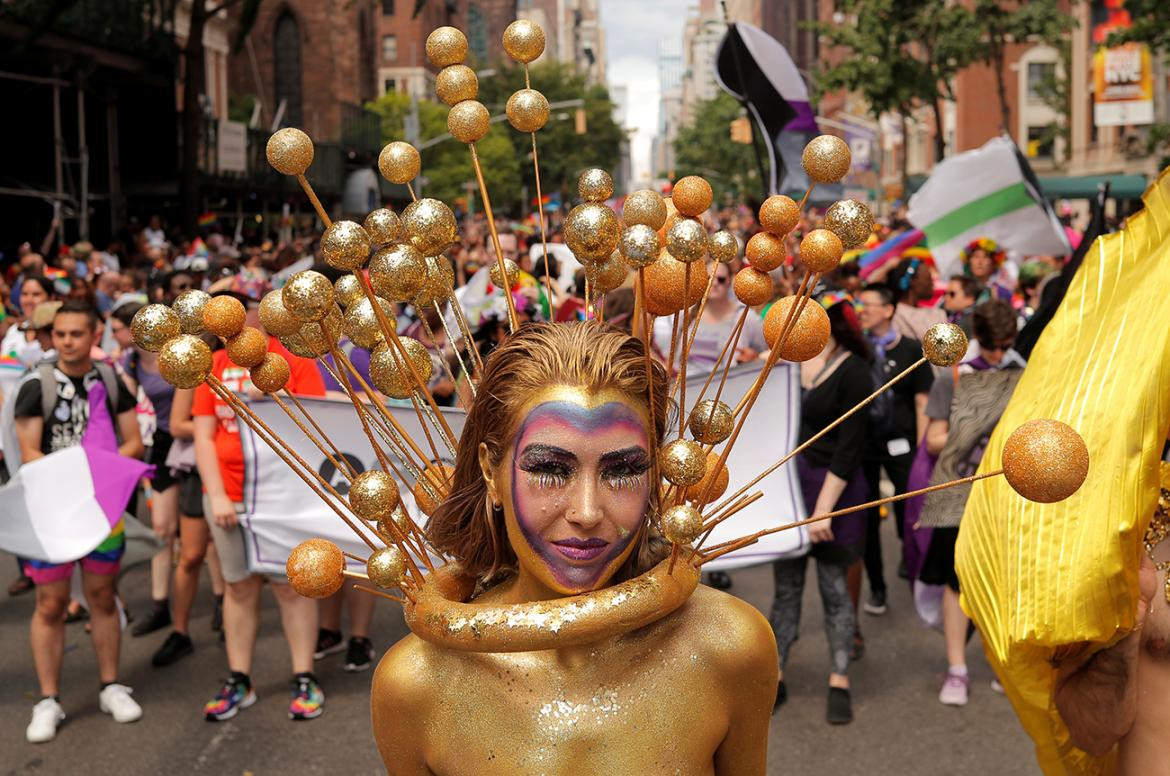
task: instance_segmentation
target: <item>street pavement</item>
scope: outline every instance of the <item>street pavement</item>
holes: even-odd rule
[[[139,774],[373,774],[385,773],[372,742],[368,708],[369,673],[351,674],[342,671],[343,654],[322,660],[315,669],[327,695],[324,715],[314,721],[292,722],[286,716],[291,691],[289,660],[273,598],[266,591],[253,677],[260,702],[228,722],[210,723],[202,720],[201,705],[215,693],[227,669],[219,637],[210,630],[211,594],[205,578],[192,621],[195,654],[166,669],[152,669],[149,657],[167,633],[123,639],[121,680],[132,688],[145,713],[140,722],[120,726],[98,709],[96,667],[90,642],[81,624],[68,625],[61,700],[68,718],[51,744],[30,745],[23,732],[38,692],[26,633],[33,606],[32,594],[0,601],[0,774],[81,774],[91,776]],[[856,722],[838,728],[825,723],[827,652],[814,573],[810,567],[804,600],[802,628],[786,673],[790,701],[772,717],[768,764],[769,775],[863,773],[869,776],[1012,776],[1038,773],[1029,740],[1019,726],[1006,698],[991,691],[992,676],[976,637],[968,647],[972,700],[964,709],[940,706],[936,694],[945,665],[942,636],[919,625],[906,585],[893,574],[895,537],[888,521],[884,527],[890,597],[889,613],[880,617],[861,614],[866,643],[866,656],[851,668]],[[772,600],[770,566],[733,572],[734,591],[766,613]],[[376,612],[371,636],[380,650],[407,633],[398,606],[386,600]],[[149,570],[145,564],[127,570],[118,586],[131,611],[145,613],[149,599]],[[15,565],[9,556],[0,554],[0,580],[9,581]]]

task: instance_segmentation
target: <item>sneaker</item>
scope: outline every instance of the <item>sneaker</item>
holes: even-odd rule
[[[897,575],[902,579],[907,580],[910,578],[908,570],[904,558],[899,563],[897,570]]]
[[[375,652],[369,639],[362,637],[353,637],[349,641],[345,659],[344,670],[351,672],[358,672],[367,670],[371,667]]]
[[[294,678],[294,692],[289,708],[289,718],[293,720],[304,720],[316,718],[322,714],[325,697],[320,686],[311,674],[302,674]]]
[[[223,609],[222,598],[216,598],[213,610],[210,627],[213,632],[223,632]]]
[[[947,675],[939,694],[939,703],[952,706],[965,706],[968,701],[969,676],[948,671]]]
[[[346,645],[339,631],[331,631],[326,629],[320,628],[318,634],[316,649],[314,655],[314,660],[320,660],[329,655],[335,654],[345,650]]]
[[[724,591],[731,589],[733,584],[731,579],[728,573],[720,571],[713,571],[708,574],[708,584],[713,588]]]
[[[993,678],[990,684],[992,691],[998,694],[1002,695],[1006,694],[1003,686],[997,679]]]
[[[53,698],[43,698],[34,706],[30,722],[26,729],[26,738],[31,743],[43,743],[52,740],[55,736],[59,724],[65,720],[65,715],[58,701]]]
[[[853,720],[850,691],[843,688],[829,687],[826,719],[830,724],[837,725],[850,724]]]
[[[871,591],[869,598],[863,605],[864,611],[868,614],[878,616],[884,615],[887,611],[887,593],[885,589],[881,590]]]
[[[152,666],[157,667],[163,667],[171,665],[183,657],[192,654],[194,650],[192,640],[186,635],[173,631],[154,654],[152,658]]]
[[[144,619],[135,624],[131,631],[132,636],[139,637],[146,635],[170,626],[172,621],[169,609],[165,604],[163,606],[154,608]]]
[[[111,714],[115,721],[121,723],[129,723],[139,720],[142,715],[142,709],[130,696],[132,692],[130,688],[114,682],[102,689],[99,695],[100,708],[102,712]]]
[[[257,697],[253,689],[229,678],[214,698],[205,704],[204,708],[205,718],[209,721],[222,721],[233,718],[241,709],[245,709],[256,703]]]

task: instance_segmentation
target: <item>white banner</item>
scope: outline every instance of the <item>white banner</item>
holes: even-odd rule
[[[282,573],[290,550],[304,539],[322,536],[357,556],[369,555],[369,550],[322,500],[265,444],[241,424],[246,466],[244,527],[250,535],[247,544],[250,569],[263,573]],[[799,368],[782,362],[766,384],[729,458],[729,495],[795,446],[799,427]],[[769,476],[756,487],[766,495],[716,528],[708,542],[708,546],[779,524],[793,522],[806,517],[793,462]],[[377,463],[352,407],[347,401],[301,398],[304,405],[359,472]],[[348,482],[275,403],[261,400],[251,404],[257,415],[344,496]],[[806,531],[802,528],[766,536],[757,544],[713,561],[711,569],[736,568],[807,551]],[[760,363],[733,368],[720,399],[734,407],[758,374]],[[391,406],[390,411],[415,440],[424,440],[415,411],[411,407]],[[444,410],[445,419],[457,435],[462,429],[465,414],[460,410]],[[407,511],[418,519],[408,483],[398,482]],[[705,377],[688,379],[688,404],[698,395]],[[453,462],[445,450],[440,450],[448,464]]]

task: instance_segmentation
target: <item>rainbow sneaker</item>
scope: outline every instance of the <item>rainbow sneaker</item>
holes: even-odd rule
[[[304,720],[316,718],[321,715],[325,698],[322,689],[313,675],[309,673],[294,676],[294,693],[289,708],[289,718],[293,720]]]
[[[204,707],[205,719],[209,721],[224,721],[232,718],[242,709],[248,708],[256,702],[257,697],[252,688],[239,681],[229,678],[214,698],[206,703]]]

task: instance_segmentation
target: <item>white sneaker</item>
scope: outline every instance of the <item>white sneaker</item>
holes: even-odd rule
[[[35,705],[32,714],[31,720],[26,730],[27,740],[31,743],[42,743],[50,741],[54,738],[59,724],[66,718],[62,708],[58,702],[52,698],[44,698]]]
[[[123,685],[115,683],[109,685],[101,691],[99,696],[101,712],[112,714],[115,721],[122,723],[134,722],[142,717],[142,709],[130,696],[133,690]]]
[[[968,701],[968,691],[969,679],[967,675],[960,675],[949,670],[939,694],[939,700],[943,705],[958,706],[965,706]]]

